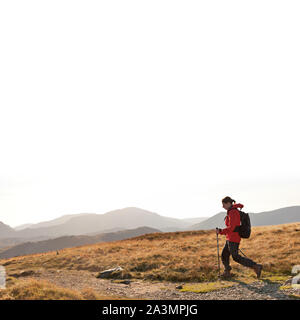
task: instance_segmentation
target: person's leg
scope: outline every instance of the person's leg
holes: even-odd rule
[[[222,251],[221,258],[222,258],[222,262],[224,266],[226,271],[230,271],[232,269],[229,263],[230,253],[228,245],[228,241],[226,239],[226,242]]]
[[[252,268],[257,264],[252,260],[248,258],[241,256],[238,251],[239,245],[239,243],[233,242],[229,242],[228,245],[229,250],[232,256],[233,260],[244,266]]]

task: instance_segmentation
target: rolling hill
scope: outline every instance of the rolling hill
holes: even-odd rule
[[[64,216],[54,220],[40,223],[21,230],[17,231],[3,224],[7,228],[1,232],[1,224],[0,227],[0,238],[20,238],[29,240],[40,236],[51,238],[69,235],[80,235],[101,233],[110,230],[132,229],[146,226],[152,228],[157,228],[162,231],[167,230],[169,231],[186,228],[192,224],[181,219],[165,217],[153,212],[134,207],[129,207],[127,208],[112,211],[102,214],[81,214]]]
[[[153,228],[145,227],[141,227],[135,229],[118,231],[116,232],[104,233],[92,236],[83,235],[79,236],[65,236],[53,239],[46,240],[42,241],[32,242],[27,242],[17,245],[11,247],[6,250],[0,251],[0,259],[26,255],[30,254],[41,253],[60,250],[66,248],[70,248],[90,244],[101,242],[106,242],[126,239],[150,233],[159,232],[161,231]]]
[[[78,217],[82,216],[89,215],[89,213],[80,213],[78,214],[68,214],[48,221],[44,221],[37,223],[18,226],[13,229],[18,230],[23,230],[27,228],[36,229],[46,227],[56,226],[64,223],[68,221],[72,218],[74,217]]]

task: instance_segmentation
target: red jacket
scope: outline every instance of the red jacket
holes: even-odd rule
[[[219,232],[221,233],[219,234],[226,235],[226,239],[232,242],[236,242],[239,243],[241,239],[238,233],[239,232],[233,232],[236,226],[240,226],[240,217],[239,210],[236,208],[244,208],[243,204],[238,203],[231,206],[231,208],[227,210],[227,214],[225,220],[225,225],[228,227],[223,229]]]

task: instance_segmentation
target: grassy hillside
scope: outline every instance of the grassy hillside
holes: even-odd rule
[[[183,281],[211,281],[217,279],[217,262],[216,235],[214,229],[205,231],[192,231],[149,234],[125,240],[89,245],[62,250],[59,255],[53,252],[0,260],[0,264],[6,266],[8,275],[14,275],[21,271],[40,272],[44,269],[62,269],[87,270],[91,272],[97,272],[120,265],[125,269],[118,278],[134,278],[154,280]],[[293,264],[300,264],[300,223],[273,226],[255,227],[250,239],[242,240],[241,247],[244,253],[256,261],[263,264],[265,274],[290,274]],[[233,271],[254,277],[254,272],[232,261]],[[220,243],[220,252],[226,238],[222,236]]]

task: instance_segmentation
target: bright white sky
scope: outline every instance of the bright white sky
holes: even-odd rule
[[[162,0],[140,1],[63,1],[14,1],[8,0],[0,4],[0,220],[12,226],[51,219],[65,214],[88,212],[101,213],[129,206],[134,206],[177,218],[210,216],[222,210],[221,199],[228,195],[245,205],[245,211],[256,212],[292,205],[300,205],[300,160],[299,141],[300,71],[300,5],[299,1],[168,1]]]

